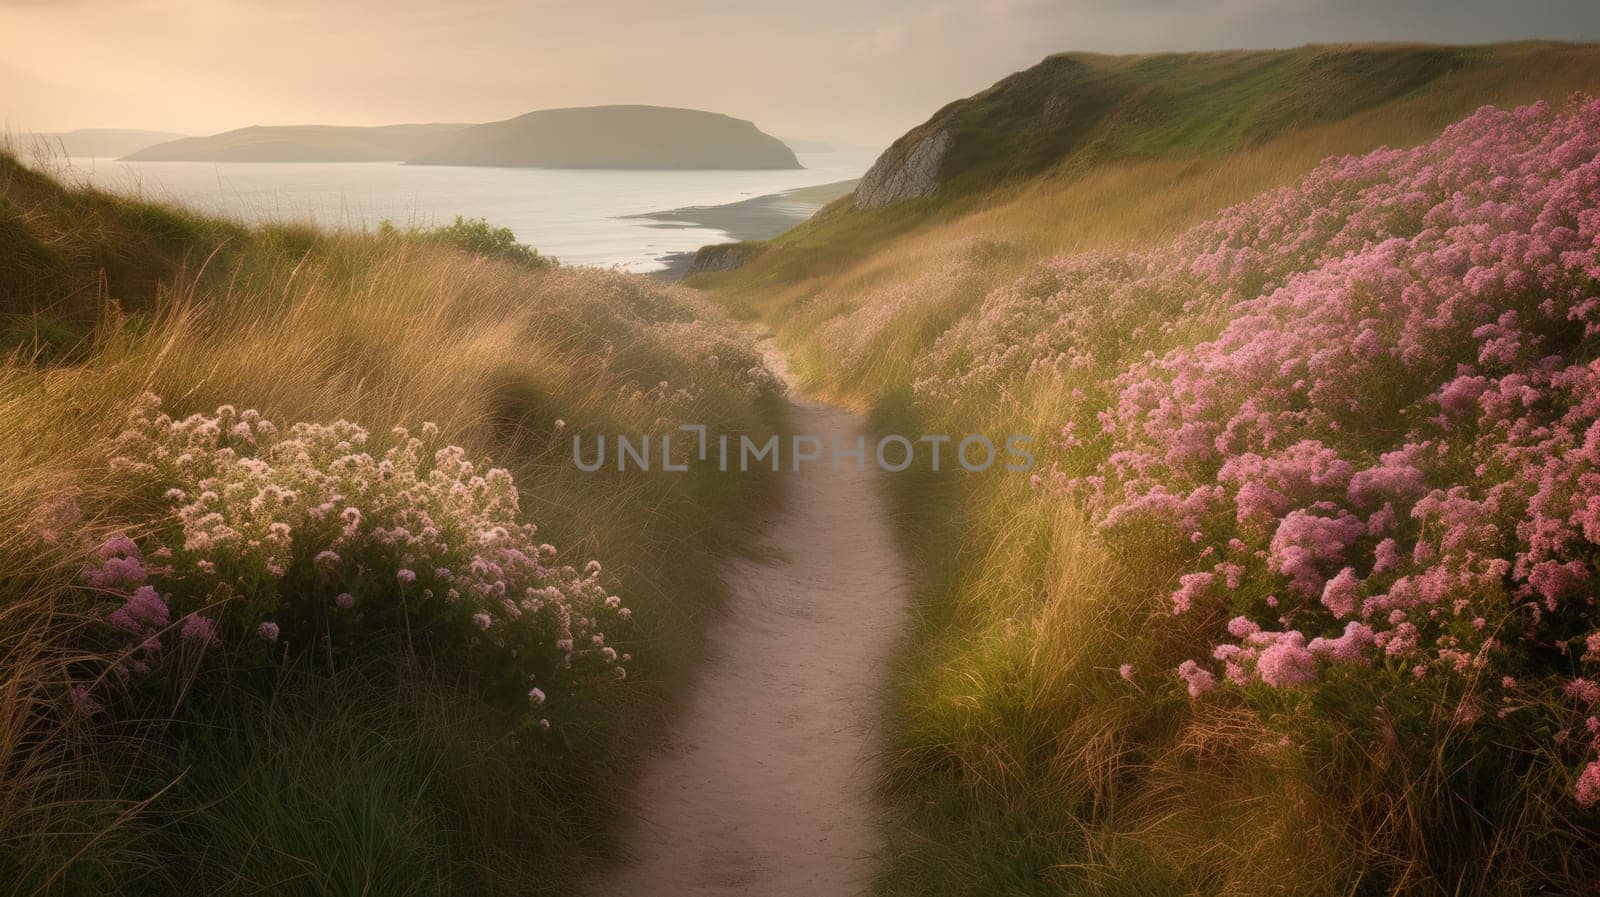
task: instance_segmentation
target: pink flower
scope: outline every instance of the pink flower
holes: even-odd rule
[[[1582,589],[1589,579],[1588,571],[1583,561],[1575,560],[1560,563],[1554,560],[1546,560],[1533,565],[1528,575],[1528,583],[1543,596],[1551,608],[1561,599]]]
[[[181,638],[186,641],[195,641],[207,646],[214,644],[218,641],[215,622],[210,619],[196,613],[191,613],[185,617],[181,631]]]
[[[71,691],[74,708],[74,713],[77,717],[85,719],[104,712],[104,707],[92,694],[88,686],[79,684],[73,687]]]
[[[1228,622],[1227,627],[1229,634],[1238,639],[1244,639],[1260,631],[1261,627],[1247,617],[1241,615],[1233,618]]]
[[[1345,567],[1332,579],[1327,582],[1322,592],[1321,603],[1331,611],[1335,617],[1343,618],[1352,614],[1356,606],[1356,592],[1358,584],[1353,567]]]
[[[1193,698],[1197,698],[1216,687],[1216,680],[1213,674],[1199,667],[1194,660],[1186,660],[1178,667],[1178,674],[1186,682],[1188,694]]]
[[[1579,777],[1574,789],[1574,796],[1579,805],[1586,808],[1594,806],[1600,799],[1600,761],[1593,761],[1586,765]]]
[[[1592,705],[1600,703],[1600,685],[1592,680],[1581,678],[1576,678],[1566,683],[1563,687],[1563,692],[1568,696],[1576,699],[1587,705]]]
[[[1392,499],[1408,502],[1426,493],[1427,489],[1425,473],[1403,460],[1406,456],[1402,451],[1383,456],[1383,463],[1376,467],[1358,472],[1351,477],[1348,493],[1349,500],[1356,506],[1372,506],[1383,500]]]
[[[1468,414],[1477,409],[1477,399],[1484,393],[1488,385],[1488,379],[1481,376],[1461,375],[1443,385],[1435,396],[1435,401],[1449,414],[1458,416]]]
[[[1375,635],[1371,627],[1358,621],[1352,621],[1346,624],[1343,634],[1339,637],[1330,639],[1320,637],[1312,639],[1306,649],[1313,655],[1337,663],[1368,663],[1365,650],[1375,643]]]
[[[1325,581],[1321,572],[1326,566],[1343,560],[1346,549],[1366,533],[1366,526],[1360,519],[1347,513],[1331,518],[1296,510],[1285,516],[1273,536],[1269,554],[1269,568],[1290,577],[1291,590],[1302,596],[1316,595],[1322,591]]]
[[[1373,573],[1378,574],[1397,569],[1400,565],[1402,560],[1397,549],[1397,544],[1395,538],[1385,538],[1374,548],[1374,556]]]
[[[1208,591],[1214,579],[1214,574],[1207,572],[1185,574],[1179,578],[1180,588],[1172,594],[1171,598],[1175,613],[1181,614],[1188,611],[1191,607],[1195,598]]]
[[[1294,639],[1286,638],[1266,648],[1257,660],[1257,668],[1262,681],[1271,686],[1281,688],[1308,684],[1316,680],[1315,660],[1311,652],[1300,643],[1300,633],[1287,633]]]
[[[1119,675],[1124,681],[1133,682],[1135,679],[1135,670],[1133,664],[1129,663],[1125,663],[1119,666]]]
[[[170,622],[170,612],[167,604],[152,586],[146,585],[137,588],[121,607],[109,615],[109,621],[122,628],[135,633],[153,632],[167,627]]]
[[[133,589],[144,583],[148,576],[138,547],[126,534],[118,533],[109,538],[97,548],[95,555],[97,562],[85,567],[82,574],[84,582],[93,589]]]

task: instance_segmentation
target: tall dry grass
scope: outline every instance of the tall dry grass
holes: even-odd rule
[[[135,304],[102,289],[100,313],[70,354],[45,355],[21,345],[0,363],[0,812],[0,878],[9,893],[537,893],[570,889],[605,852],[634,768],[656,738],[676,692],[703,645],[699,629],[721,595],[716,559],[741,547],[740,523],[767,495],[762,479],[578,471],[569,458],[571,432],[650,432],[662,417],[743,433],[770,430],[779,420],[771,382],[745,373],[759,358],[743,335],[692,294],[622,273],[546,268],[473,256],[419,235],[334,235],[285,226],[256,231],[226,228],[224,240],[189,251]],[[514,472],[527,514],[565,554],[597,558],[636,613],[630,677],[600,698],[593,718],[578,721],[545,746],[529,742],[472,690],[471,676],[379,645],[358,668],[334,671],[291,661],[273,689],[209,683],[206,707],[186,705],[181,682],[160,701],[89,715],[73,702],[73,686],[106,678],[113,658],[85,652],[82,631],[100,624],[78,578],[89,549],[111,532],[158,526],[164,513],[122,493],[106,462],[129,406],[150,391],[176,416],[232,404],[280,422],[354,420],[375,434],[434,421],[445,439]],[[113,198],[58,190],[19,174],[6,183],[31,191],[25,225],[36,242],[82,243],[74,208],[113,222],[104,238],[155,213]]]

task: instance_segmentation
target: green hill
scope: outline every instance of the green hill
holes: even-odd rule
[[[209,136],[175,140],[142,149],[125,157],[129,161],[276,162],[344,162],[399,161],[427,151],[447,136],[468,125],[431,123],[367,127],[339,126],[253,126]]]
[[[1481,63],[1492,54],[1476,48],[1418,46],[1414,47],[1318,47],[1279,51],[1119,56],[1082,53],[1057,54],[969,98],[949,104],[890,146],[864,181],[857,205],[875,207],[931,194],[982,188],[1003,180],[1035,174],[1066,161],[1091,162],[1183,152],[1204,153],[1226,151],[1285,132],[1297,125],[1334,121],[1403,96],[1464,67]]]
[[[1081,166],[1116,160],[1230,152],[1303,128],[1345,121],[1359,113],[1430,93],[1443,94],[1477,77],[1499,81],[1498,89],[1461,94],[1468,102],[1489,101],[1516,89],[1512,71],[1535,54],[1553,68],[1593,56],[1593,48],[1575,45],[1524,44],[1495,46],[1370,45],[1312,46],[1289,50],[1151,54],[1124,56],[1078,53],[1055,54],[969,98],[948,104],[885,150],[857,192],[858,206],[875,207],[938,193],[946,195],[978,190],[1068,164]]]
[[[777,139],[759,130],[753,123],[723,115],[696,110],[630,105],[539,110],[508,120],[474,126],[451,136],[435,149],[412,158],[411,164],[430,164],[592,169],[793,169],[801,167],[792,150]]]
[[[983,220],[985,232],[1020,247],[1014,261],[1105,242],[1148,241],[1307,170],[1326,155],[1365,152],[1382,145],[1413,146],[1484,104],[1511,105],[1538,100],[1562,101],[1575,91],[1600,91],[1600,45],[1522,41],[1486,46],[1334,45],[1277,50],[1129,55],[1062,53],[940,109],[885,150],[849,198],[835,202],[806,224],[768,242],[741,246],[742,272],[704,282],[738,294],[753,286],[752,300],[768,305],[787,305],[786,287],[800,297],[822,285],[808,277],[846,278],[856,261],[882,268],[886,249],[931,245],[932,227],[954,234]]]

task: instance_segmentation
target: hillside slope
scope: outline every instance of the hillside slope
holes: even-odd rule
[[[709,255],[740,258],[742,269],[697,280],[750,306],[784,314],[803,311],[795,302],[821,290],[943,254],[956,244],[978,239],[992,246],[991,258],[973,273],[992,284],[1057,251],[1145,243],[1168,237],[1212,212],[1298,176],[1327,156],[1417,144],[1484,104],[1513,105],[1540,99],[1560,101],[1575,91],[1600,91],[1600,45],[1524,42],[1486,46],[1342,45],[1280,50],[1110,56],[1076,53],[1056,55],[973,96],[950,104],[888,147],[850,198],[838,200],[805,224],[771,241],[706,249]],[[826,316],[830,311],[808,300],[803,314]],[[844,304],[850,291],[827,290]]]
[[[128,312],[150,312],[160,289],[174,277],[186,261],[198,263],[210,252],[231,245],[245,234],[245,229],[232,223],[195,216],[175,208],[132,202],[94,190],[70,188],[21,164],[15,157],[0,152],[0,320],[0,354],[22,346],[29,353],[53,354],[76,342],[112,307]]]
[[[1065,164],[1084,166],[1119,160],[1230,152],[1311,125],[1329,125],[1401,99],[1443,89],[1470,77],[1499,74],[1530,50],[1549,63],[1551,53],[1587,55],[1584,49],[1528,45],[1502,48],[1415,45],[1315,46],[1289,50],[1151,54],[1130,56],[1072,53],[1055,55],[971,97],[951,103],[890,145],[856,191],[856,207],[875,208],[933,194],[981,190]]]
[[[870,410],[879,434],[1030,434],[1040,455],[1034,475],[939,473],[923,464],[890,480],[903,541],[919,572],[913,629],[892,690],[889,861],[874,892],[887,895],[1072,894],[1478,895],[1580,893],[1600,867],[1600,770],[1589,716],[1600,699],[1594,532],[1574,528],[1595,489],[1595,209],[1600,207],[1600,104],[1567,101],[1575,91],[1600,92],[1600,51],[1589,45],[1520,44],[1475,48],[1353,47],[1150,57],[1059,57],[945,110],[890,152],[889,171],[938,132],[948,135],[925,195],[879,205],[846,198],[774,241],[709,249],[741,267],[692,279],[734,309],[772,324],[806,383]],[[1049,110],[1063,93],[1092,114],[1076,125]]]
[[[347,162],[400,161],[428,151],[449,135],[468,126],[463,124],[431,123],[368,127],[311,125],[307,126],[252,126],[209,136],[184,138],[147,147],[126,156],[125,161],[273,162]]]
[[[0,892],[79,894],[571,894],[616,847],[615,832],[640,761],[657,743],[678,688],[706,647],[705,623],[726,591],[717,572],[774,486],[764,475],[579,470],[571,463],[571,434],[650,433],[689,422],[762,439],[779,423],[781,400],[750,339],[694,293],[618,272],[555,267],[479,221],[425,233],[330,234],[302,225],[247,227],[58,183],[0,152],[0,306],[8,342],[0,345],[0,769]]]
[[[591,169],[790,169],[801,167],[793,152],[780,141],[759,130],[752,122],[697,110],[631,105],[540,110],[507,120],[474,126],[457,133],[436,148],[409,159],[412,164],[432,164]]]

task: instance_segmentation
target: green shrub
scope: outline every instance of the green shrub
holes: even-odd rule
[[[541,254],[534,248],[518,242],[510,228],[492,226],[483,218],[466,219],[457,215],[453,224],[420,233],[424,238],[437,240],[470,253],[508,260],[538,268],[550,268],[558,264],[555,259]]]

